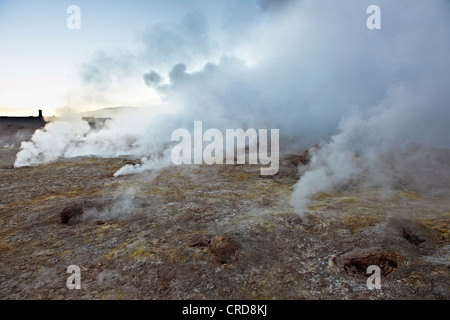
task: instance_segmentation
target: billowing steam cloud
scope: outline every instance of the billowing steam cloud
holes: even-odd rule
[[[82,71],[86,81],[103,83],[102,92],[107,91],[110,80],[128,74],[129,68],[141,71],[138,77],[142,84],[165,98],[167,103],[158,114],[150,109],[146,114],[132,113],[110,120],[102,130],[93,130],[80,122],[55,123],[36,133],[31,142],[24,143],[15,163],[16,167],[52,161],[60,157],[91,155],[108,157],[126,154],[144,158],[141,165],[121,169],[116,175],[169,165],[167,150],[171,132],[178,127],[191,128],[193,120],[202,120],[205,126],[222,129],[248,127],[281,129],[279,134],[322,141],[308,168],[302,168],[303,174],[292,195],[292,204],[299,213],[303,213],[309,198],[315,193],[344,184],[351,178],[365,176],[372,184],[388,183],[389,179],[377,162],[382,155],[411,141],[449,148],[450,91],[446,88],[450,82],[450,19],[450,2],[443,0],[423,2],[376,0],[381,9],[381,30],[368,30],[366,26],[367,8],[373,1],[348,0],[340,1],[284,1],[281,7],[269,1],[259,1],[260,11],[251,24],[242,20],[242,25],[251,28],[242,34],[225,34],[240,28],[225,28],[222,34],[212,33],[208,26],[208,14],[197,11],[185,16],[179,23],[156,25],[145,34],[144,51],[108,57],[107,61],[122,61],[125,56],[128,63],[113,63],[114,67],[96,60]]]
[[[144,80],[146,85],[150,87],[155,87],[161,83],[162,79],[161,77],[156,71],[152,70],[148,73],[144,74]]]
[[[436,90],[423,89],[423,82],[419,81],[418,86],[410,87],[403,85],[392,88],[388,93],[386,99],[379,104],[368,117],[352,116],[342,121],[339,127],[339,133],[331,137],[330,141],[322,144],[319,148],[312,151],[313,156],[307,168],[301,168],[306,171],[294,188],[291,203],[299,213],[303,213],[310,199],[316,192],[329,190],[349,183],[353,180],[363,181],[366,186],[389,188],[396,183],[390,165],[404,171],[409,162],[419,159],[422,166],[431,166],[432,155],[424,155],[428,150],[420,148],[405,153],[401,159],[393,159],[395,163],[387,163],[385,158],[390,152],[400,150],[409,147],[408,143],[415,142],[434,145],[449,145],[448,136],[442,131],[443,127],[438,125],[439,119],[435,118],[436,128],[427,124],[430,110],[424,106],[433,105],[433,118],[441,116],[445,118],[448,112],[445,98],[448,94],[443,86],[434,88]]]

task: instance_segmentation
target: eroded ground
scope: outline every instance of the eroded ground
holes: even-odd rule
[[[250,165],[234,166],[228,165],[171,167],[161,171],[114,178],[112,174],[130,160],[119,159],[74,158],[34,167],[11,169],[19,145],[5,144],[0,151],[0,299],[418,299],[449,299],[449,278],[450,256],[448,233],[450,206],[448,189],[435,193],[420,192],[404,189],[393,190],[389,196],[380,194],[379,190],[359,188],[357,181],[344,190],[317,194],[304,218],[294,213],[289,202],[297,171],[285,158],[280,175],[270,179],[261,177],[257,166]],[[81,267],[82,290],[70,290],[66,287],[67,269],[71,264]],[[382,271],[381,290],[368,290],[366,272],[368,265],[379,265]],[[76,213],[75,207],[81,208],[83,213],[61,224],[61,211]]]

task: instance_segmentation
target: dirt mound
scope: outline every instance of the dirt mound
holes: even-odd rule
[[[318,147],[320,146],[316,145],[315,145],[310,148],[306,150],[301,154],[297,155],[289,155],[289,158],[290,164],[295,165],[293,166],[305,165],[309,164],[310,161],[313,153],[320,148]]]
[[[191,247],[206,247],[210,244],[212,237],[211,235],[196,234],[186,237],[185,240],[186,244]]]
[[[213,256],[213,260],[219,263],[224,264],[229,264],[238,261],[238,251],[241,247],[237,242],[230,237],[226,236],[212,236],[208,234],[196,234],[185,237],[184,241],[188,246],[193,247],[207,248],[207,249]]]

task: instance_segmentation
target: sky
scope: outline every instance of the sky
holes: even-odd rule
[[[184,16],[189,13],[201,12],[208,20],[208,26],[213,38],[221,39],[224,28],[231,28],[237,16],[244,17],[240,25],[245,26],[260,9],[260,5],[255,1],[200,1],[196,0],[144,1],[135,0],[127,1],[85,0],[70,1],[58,0],[14,0],[0,0],[0,113],[9,115],[34,114],[38,108],[43,108],[48,115],[68,107],[78,111],[125,105],[146,106],[161,103],[160,98],[146,87],[140,76],[136,78],[136,82],[130,81],[121,83],[119,88],[114,88],[104,96],[100,97],[101,93],[96,93],[94,97],[88,91],[83,80],[83,65],[104,53],[120,51],[125,55],[131,51],[145,50],[144,38],[152,36],[147,34],[158,24],[175,24]],[[70,15],[65,10],[73,3],[81,8],[81,30],[69,30],[65,24]],[[140,65],[142,74],[148,61]],[[205,55],[203,59],[210,58]]]

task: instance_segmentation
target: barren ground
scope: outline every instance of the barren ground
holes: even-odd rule
[[[260,178],[258,165],[232,165],[170,167],[161,171],[114,178],[113,174],[130,159],[73,158],[34,167],[11,169],[18,149],[15,137],[2,132],[0,150],[0,299],[450,299],[449,278],[450,256],[448,230],[450,207],[448,179],[440,192],[416,191],[401,185],[384,198],[377,189],[362,189],[356,180],[345,189],[317,194],[304,219],[294,213],[289,201],[298,170],[284,156],[280,174],[273,178]],[[82,290],[70,290],[66,287],[67,269],[71,264],[81,267]],[[382,271],[381,290],[368,290],[366,270],[369,265],[379,265]],[[82,215],[66,224],[61,223],[61,212],[76,205],[84,211]]]

